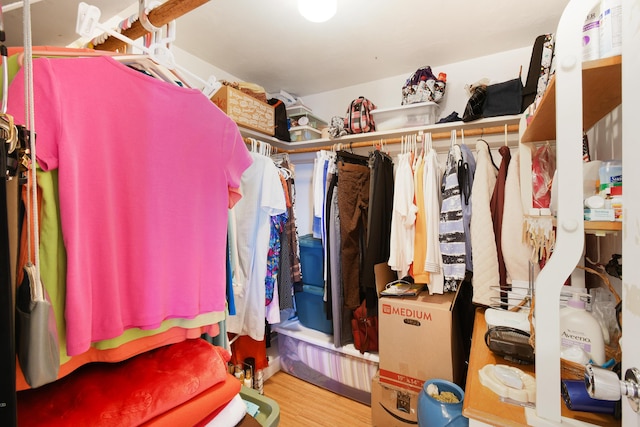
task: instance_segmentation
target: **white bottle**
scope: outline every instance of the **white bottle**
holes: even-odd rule
[[[600,5],[599,28],[599,52],[600,58],[604,58],[616,55],[620,55],[622,50],[622,0],[602,0]]]
[[[599,41],[600,25],[599,17],[600,11],[600,6],[599,4],[591,10],[584,21],[582,38],[583,44],[583,61],[595,60],[599,58],[600,48],[600,39]]]
[[[594,363],[601,365],[605,363],[605,350],[603,334],[597,319],[589,312],[585,310],[585,303],[581,299],[580,294],[574,293],[571,298],[567,302],[567,306],[560,311],[560,325],[561,345],[562,349],[569,348],[575,346],[582,348],[585,352],[589,354]]]

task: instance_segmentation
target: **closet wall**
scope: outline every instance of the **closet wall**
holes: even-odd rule
[[[305,103],[314,110],[314,114],[327,119],[334,115],[341,115],[345,113],[350,102],[359,96],[365,96],[374,102],[378,108],[386,108],[399,107],[401,102],[401,89],[407,78],[419,67],[429,65],[435,74],[442,72],[447,73],[447,84],[445,96],[440,103],[440,113],[443,117],[455,110],[462,116],[468,97],[464,88],[465,84],[471,84],[483,78],[488,78],[495,83],[516,78],[522,65],[522,79],[526,79],[534,41],[532,38],[530,46],[486,56],[474,58],[451,64],[437,64],[437,58],[415,58],[415,68],[397,76],[356,85],[336,90],[302,97]],[[554,32],[555,28],[550,28],[547,32]]]
[[[361,95],[370,99],[380,108],[390,108],[400,106],[402,84],[419,66],[430,65],[435,73],[443,72],[447,74],[447,82],[446,95],[440,103],[440,113],[443,117],[456,110],[462,117],[468,96],[463,86],[485,77],[494,82],[504,81],[515,77],[522,66],[522,77],[526,79],[531,55],[532,45],[522,48],[450,64],[438,65],[427,59],[417,58],[415,68],[397,76],[312,95],[302,96],[305,104],[311,108],[316,115],[327,120],[336,115],[342,115],[351,101]],[[292,161],[296,164],[296,176],[297,194],[296,207],[299,235],[311,233],[312,217],[312,193],[311,189],[314,153],[291,154]],[[209,64],[183,50],[172,46],[176,61],[204,79],[213,74],[218,80],[243,81],[243,76],[235,76],[223,70],[224,64]],[[388,147],[394,158],[400,147],[396,144]],[[486,136],[487,141],[501,139],[503,136]],[[360,154],[365,154],[369,151],[364,148],[353,150]],[[473,148],[476,138],[465,140]],[[501,158],[495,149],[494,154],[497,163]],[[291,143],[291,148],[295,148],[295,143]],[[550,28],[549,33],[556,29]]]
[[[532,47],[523,48],[446,65],[432,66],[434,73],[445,72],[447,75],[447,85],[445,97],[440,103],[440,113],[443,117],[456,110],[461,117],[468,98],[464,88],[465,84],[472,83],[484,77],[488,78],[495,82],[505,81],[517,75],[522,65],[522,74],[526,80]],[[380,108],[400,107],[401,91],[402,85],[414,70],[408,70],[405,74],[390,78],[369,82],[332,91],[302,97],[305,103],[319,116],[328,119],[334,115],[343,115],[352,99],[362,95],[370,99]],[[314,153],[291,154],[292,161],[296,164],[296,182],[298,190],[298,198],[296,202],[298,228],[300,235],[310,233],[313,213],[311,183]],[[400,148],[398,144],[388,145],[389,153],[395,158]],[[503,135],[492,135],[484,137],[489,142],[505,140]],[[465,143],[474,149],[477,137],[465,139]],[[370,149],[361,148],[353,150],[359,154],[367,154]],[[446,150],[437,149],[441,154],[440,162],[444,163]],[[497,150],[493,150],[494,159],[498,163],[501,158]],[[516,135],[510,135],[510,144],[517,145]],[[435,147],[441,147],[447,142],[439,141]],[[416,64],[416,68],[429,63],[425,59],[426,64]],[[295,142],[290,145],[295,148]]]

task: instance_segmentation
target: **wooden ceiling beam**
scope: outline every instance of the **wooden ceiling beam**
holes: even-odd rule
[[[211,0],[168,0],[168,1],[150,11],[148,15],[149,22],[156,27],[161,27],[204,4]],[[125,52],[126,47],[124,42],[110,35],[104,42],[93,47],[98,50]],[[131,27],[122,31],[122,34],[132,40],[135,40],[149,33],[142,25],[139,19],[133,23]]]

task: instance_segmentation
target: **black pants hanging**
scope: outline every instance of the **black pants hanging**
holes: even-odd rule
[[[365,289],[366,306],[370,315],[377,315],[377,305],[378,299],[375,281],[374,266],[379,263],[387,262],[390,254],[390,239],[393,204],[394,183],[393,178],[393,162],[389,156],[379,151],[371,153],[372,161],[372,174],[373,180],[368,214],[369,224],[369,234],[364,259],[362,275],[362,279]]]

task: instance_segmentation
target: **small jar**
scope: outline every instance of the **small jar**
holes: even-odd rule
[[[251,371],[251,369],[249,368],[245,370],[244,381],[244,386],[248,387],[249,388],[253,388],[253,381]]]
[[[258,369],[255,374],[254,379],[254,389],[256,389],[259,393],[260,394],[264,394],[263,385],[263,373],[262,369]]]

